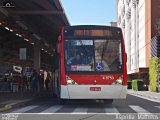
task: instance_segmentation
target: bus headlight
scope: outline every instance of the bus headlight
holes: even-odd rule
[[[67,85],[76,85],[77,83],[69,77],[67,75],[66,77]]]
[[[67,80],[67,84],[72,84],[72,80]]]
[[[123,76],[120,76],[120,77],[112,83],[115,85],[122,85],[123,80]]]
[[[122,84],[122,79],[119,79],[115,81],[118,82],[116,83]]]
[[[67,85],[76,85],[77,83],[73,80],[67,80]]]

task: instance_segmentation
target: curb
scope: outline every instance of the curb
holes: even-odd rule
[[[12,109],[12,106],[10,105],[6,105],[0,108],[0,112],[1,112]]]
[[[148,98],[153,99],[160,100],[160,98],[156,97],[152,97],[152,96],[145,95],[138,93],[137,95],[143,96]],[[134,94],[134,93],[133,92],[133,94]]]
[[[25,99],[27,100],[23,100],[15,103],[12,103],[8,104],[2,106],[4,107],[0,107],[0,112],[3,112],[11,109],[25,106],[30,103],[33,99]]]
[[[128,94],[140,96],[145,97],[150,99],[159,100],[160,102],[160,98],[156,97],[154,97],[142,94],[138,93],[130,92],[128,92]]]

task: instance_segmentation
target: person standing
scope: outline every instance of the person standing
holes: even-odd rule
[[[42,92],[44,89],[44,74],[42,72],[40,75],[40,91]]]
[[[46,91],[50,90],[49,89],[50,78],[50,74],[48,72],[45,82]]]
[[[33,70],[33,73],[31,77],[31,82],[33,95],[36,95],[38,91],[38,89],[39,79],[40,79],[38,74],[36,70]]]

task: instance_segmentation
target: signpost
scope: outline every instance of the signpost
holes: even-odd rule
[[[20,48],[19,51],[19,59],[22,60],[26,60],[26,48]]]

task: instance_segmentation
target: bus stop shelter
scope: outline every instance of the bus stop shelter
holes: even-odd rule
[[[45,68],[51,69],[52,67],[52,61],[56,48],[57,39],[62,27],[70,24],[66,16],[60,0],[3,0],[1,1],[0,2],[0,62],[2,63],[6,63],[14,65],[28,66],[32,66],[39,71],[42,67],[42,69]]]
[[[7,90],[8,83],[4,81],[4,76],[7,76],[11,73],[7,72],[9,68],[10,70],[13,66],[16,70],[27,67],[31,67],[36,69],[39,73],[40,69],[48,71],[52,71],[54,67],[53,61],[55,56],[57,40],[58,36],[60,33],[63,26],[69,25],[69,22],[66,16],[60,0],[1,0],[0,3],[0,83],[4,83],[7,85],[1,84],[1,89]]]

